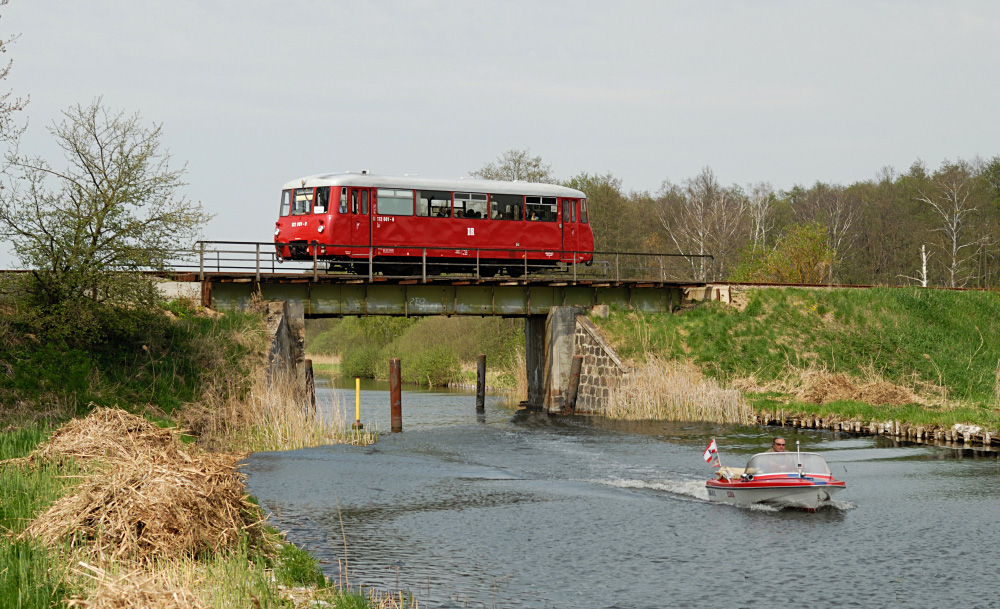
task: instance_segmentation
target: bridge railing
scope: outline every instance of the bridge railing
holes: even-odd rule
[[[506,273],[505,281],[527,278],[579,282],[623,282],[627,281],[672,282],[695,282],[696,260],[712,256],[691,254],[554,250],[538,250],[523,248],[473,248],[457,250],[432,244],[394,246],[395,250],[409,252],[411,256],[385,260],[381,247],[327,244],[292,244],[308,248],[309,260],[282,259],[276,247],[290,244],[269,242],[201,241],[191,250],[179,250],[169,266],[173,271],[197,273],[200,279],[211,273],[251,276],[258,280],[267,275],[303,275],[318,279],[321,275],[361,276],[373,281],[374,277],[427,280],[435,277],[487,279]],[[321,245],[330,250],[360,250],[368,254],[347,260],[327,260],[321,252]],[[585,254],[593,256],[589,262],[550,263],[532,258],[532,254],[551,257],[578,258]],[[450,260],[442,260],[427,253],[455,252]]]

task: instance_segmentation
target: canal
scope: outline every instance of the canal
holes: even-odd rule
[[[995,452],[924,446],[898,446],[883,438],[853,437],[823,431],[785,430],[789,445],[824,454],[836,477],[848,481],[835,506],[815,513],[709,504],[703,484],[712,471],[701,458],[710,438],[717,438],[723,465],[742,465],[750,454],[767,449],[775,429],[679,423],[634,424],[510,411],[490,397],[485,415],[476,417],[473,391],[410,391],[403,393],[403,434],[384,435],[371,447],[326,446],[279,453],[257,453],[248,460],[249,489],[272,514],[272,523],[321,559],[327,576],[356,585],[412,592],[423,607],[637,608],[642,607],[1000,607],[995,530],[1000,516],[1000,463]],[[362,421],[389,430],[389,401],[385,386],[367,384],[362,395]],[[317,389],[321,402],[354,418],[353,383],[348,390],[324,384]]]

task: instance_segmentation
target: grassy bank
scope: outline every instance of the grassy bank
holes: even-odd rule
[[[262,317],[253,311],[221,315],[176,303],[162,310],[124,313],[135,318],[115,332],[86,337],[43,332],[12,311],[1,316],[0,375],[0,464],[0,524],[6,534],[0,537],[0,607],[63,607],[71,597],[80,607],[305,607],[317,599],[340,607],[415,606],[408,598],[355,595],[324,579],[312,557],[280,539],[275,531],[265,528],[257,535],[263,515],[257,507],[240,507],[252,516],[229,528],[232,534],[212,546],[174,554],[157,550],[119,555],[110,550],[96,551],[98,537],[108,535],[107,517],[98,534],[85,533],[84,519],[58,534],[59,527],[40,528],[54,509],[69,521],[117,503],[103,495],[117,489],[130,497],[135,513],[120,513],[125,530],[110,547],[123,548],[124,540],[151,535],[151,523],[169,523],[169,518],[150,515],[158,504],[173,515],[196,503],[186,499],[155,502],[155,496],[190,485],[173,483],[149,490],[152,479],[178,480],[204,462],[207,480],[239,476],[234,466],[241,455],[258,450],[277,450],[330,442],[371,442],[375,438],[354,433],[341,423],[322,420],[307,413],[290,383],[267,379],[263,367],[266,338]],[[96,433],[111,447],[101,459],[104,469],[80,464],[80,454],[38,456],[37,451],[65,429],[106,408],[119,405],[166,429],[172,439],[152,442],[184,455],[172,460],[160,453],[123,466],[109,457],[130,445],[129,433]],[[182,523],[221,521],[231,509],[212,504],[176,521]],[[242,501],[245,493],[241,481],[230,494]],[[98,507],[84,505],[88,497],[102,497]],[[164,539],[179,538],[176,531],[159,535]],[[150,425],[142,435],[156,437]],[[175,425],[190,431],[178,436]],[[207,539],[203,531],[190,536]]]
[[[864,420],[896,419],[916,424],[948,426],[964,422],[994,429],[1000,428],[1000,340],[1000,297],[996,293],[890,288],[859,290],[770,288],[749,291],[738,299],[736,307],[713,302],[704,303],[674,315],[649,315],[617,310],[606,320],[593,320],[606,331],[619,354],[638,363],[652,358],[689,364],[725,388],[738,388],[759,411],[778,409]]]

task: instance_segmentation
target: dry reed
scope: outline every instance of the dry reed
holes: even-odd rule
[[[725,423],[748,423],[753,410],[738,390],[721,388],[716,381],[704,377],[696,369],[650,356],[645,363],[639,365],[617,383],[610,391],[608,416],[628,420],[655,420],[711,421]]]
[[[264,541],[264,526],[259,508],[250,501],[243,486],[244,475],[236,470],[238,456],[184,450],[174,431],[161,429],[141,418],[116,409],[97,408],[88,417],[67,423],[33,453],[32,459],[75,458],[86,473],[72,494],[60,499],[28,526],[22,536],[38,538],[52,546],[64,541],[81,550],[101,565],[120,560],[143,564],[165,557],[195,556],[234,547],[238,543],[259,544]]]
[[[184,583],[174,581],[169,572],[163,570],[151,571],[137,570],[122,574],[113,574],[99,567],[80,562],[80,574],[91,580],[92,589],[87,598],[72,598],[67,603],[67,607],[78,607],[86,609],[201,609],[206,606],[192,589]]]

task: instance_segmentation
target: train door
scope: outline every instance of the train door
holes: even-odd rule
[[[351,255],[355,257],[368,257],[371,242],[371,225],[370,218],[372,189],[364,188],[348,187],[348,194],[351,210],[351,244],[352,248]]]
[[[579,249],[578,199],[562,199],[562,230],[563,256],[564,260],[573,260],[577,257],[576,253]]]

